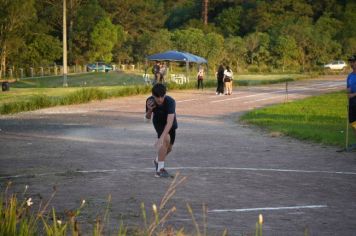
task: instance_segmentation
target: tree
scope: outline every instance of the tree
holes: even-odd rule
[[[171,42],[172,33],[165,29],[161,29],[160,31],[152,33],[148,32],[145,33],[138,37],[137,42],[133,51],[134,59],[138,61],[143,61],[145,57],[151,54],[157,53],[172,49],[172,40]]]
[[[199,55],[203,55],[206,49],[205,47],[204,38],[205,36],[202,30],[194,28],[187,28],[189,29],[177,30],[173,32],[172,42],[173,40],[173,45],[177,50],[190,52],[191,53]]]
[[[294,38],[290,36],[286,35],[280,35],[277,39],[276,46],[275,44],[274,51],[277,56],[277,63],[283,66],[282,67],[283,72],[285,71],[285,67],[292,64],[297,57],[298,53],[298,50],[297,45]]]
[[[120,27],[112,24],[109,18],[104,18],[96,24],[91,34],[91,39],[90,50],[88,54],[91,61],[100,60],[107,62],[112,62],[112,51],[114,47],[118,40],[118,36],[124,30]]]
[[[152,0],[119,0],[121,1],[113,0],[101,0],[100,3],[103,8],[110,14],[113,24],[120,25],[135,39],[140,35],[145,32],[155,32],[162,28],[164,24],[166,18],[164,10],[164,5],[162,1]]]
[[[209,0],[202,0],[202,18],[204,25],[207,25],[208,23],[208,10]]]
[[[195,28],[200,29],[206,34],[212,32],[219,33],[221,30],[214,25],[216,24],[210,23],[206,25],[200,20],[193,18],[195,19],[191,19],[185,23],[183,28]]]
[[[165,26],[169,29],[171,30],[180,28],[184,26],[187,26],[187,24],[190,20],[195,19],[200,21],[201,23],[199,15],[200,16],[199,6],[196,1],[192,0],[189,0],[178,3],[173,7],[171,9],[167,9],[167,18],[165,22]]]
[[[62,57],[62,44],[59,39],[47,34],[36,34],[26,45],[22,50],[20,58],[22,63],[41,66],[42,65],[49,65]]]
[[[315,57],[316,57],[314,61],[319,64],[323,63],[323,64],[333,59],[340,58],[342,51],[341,44],[336,41],[336,38],[338,34],[338,29],[342,28],[342,22],[332,17],[330,13],[324,13],[316,22],[313,29],[315,38],[312,40],[315,41],[315,46],[313,52]]]
[[[341,43],[343,46],[343,50],[344,54],[349,55],[349,56],[355,53],[356,53],[355,49],[356,47],[355,41],[356,35],[355,27],[356,23],[356,4],[354,1],[350,1],[346,4],[344,13],[341,18],[342,22],[343,22],[343,26],[340,31],[339,39]]]
[[[47,24],[51,29],[48,33],[55,37],[61,37],[62,33],[63,16],[63,0],[36,0],[36,7],[38,19],[41,24]],[[78,12],[84,9],[93,4],[98,4],[96,0],[67,0],[67,28],[68,56],[68,60],[70,64],[77,63],[77,52],[75,39],[78,32],[74,30],[77,28]],[[100,17],[100,11],[96,11],[95,16],[97,13]]]
[[[326,35],[330,38],[335,38],[337,35],[340,28],[342,28],[343,25],[341,21],[336,19],[332,17],[330,13],[324,13],[316,22],[314,26],[315,30]]]
[[[7,57],[12,51],[16,51],[21,45],[20,43],[15,44],[12,42],[20,42],[24,40],[23,36],[23,32],[30,21],[34,16],[35,11],[34,6],[34,0],[0,0],[0,50],[0,78],[6,69],[6,61]]]
[[[226,61],[230,61],[232,66],[236,67],[232,70],[238,71],[236,72],[241,71],[245,63],[245,59],[247,55],[247,50],[245,44],[245,43],[242,38],[238,36],[233,36],[235,37],[230,37],[225,40],[224,47],[225,51],[224,60]]]
[[[238,7],[230,8],[224,10],[220,13],[216,19],[217,25],[221,30],[224,36],[236,36],[239,34],[240,24],[240,18],[242,10],[242,9],[239,5]]]
[[[270,12],[269,8],[269,4],[264,1],[247,1],[243,4],[242,5],[243,11],[240,15],[244,17],[241,17],[240,24],[240,29],[241,35],[246,35],[250,33],[258,31],[259,32],[266,32],[273,24],[273,16]]]
[[[205,50],[201,55],[207,59],[210,66],[210,68],[215,68],[220,61],[222,60],[223,56],[224,43],[224,39],[222,35],[212,32],[207,34],[206,35],[203,41]]]
[[[205,35],[202,30],[194,28],[187,28],[189,29],[178,30],[174,31],[172,39],[173,43],[173,47],[180,51],[186,51],[190,53],[198,55],[206,58],[211,66],[215,66],[222,58],[223,54],[223,50],[224,38],[220,35],[216,33],[212,32]]]
[[[253,64],[257,63],[259,66],[261,63],[266,65],[269,62],[270,58],[270,54],[269,50],[270,44],[270,36],[266,33],[256,32],[250,34],[243,38],[247,51],[247,60],[249,64]]]
[[[89,58],[88,57],[88,53],[91,48],[91,34],[93,31],[95,26],[102,20],[108,16],[104,9],[100,6],[97,0],[89,0],[85,5],[85,7],[80,8],[77,13],[76,17],[74,21],[76,22],[73,27],[73,34],[72,40],[73,44],[72,53],[72,62],[76,64],[88,62]]]

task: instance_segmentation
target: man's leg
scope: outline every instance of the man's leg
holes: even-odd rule
[[[158,158],[159,156],[158,160],[161,161],[165,161],[165,159],[168,153],[169,148],[170,144],[170,137],[171,136],[167,135],[163,143],[163,144],[158,151]]]
[[[355,121],[351,123],[351,126],[354,133],[354,137],[356,138],[356,121]]]
[[[158,151],[158,160],[156,173],[155,177],[171,177],[165,169],[164,162],[166,158],[166,157],[171,150],[172,148],[170,142],[170,137],[168,134],[165,139],[163,144]]]
[[[352,128],[354,135],[355,138],[356,136],[356,105],[354,104],[349,104],[349,112],[348,116],[349,115],[348,119],[350,123],[351,128]],[[352,144],[351,146],[352,148],[356,147],[356,144]]]

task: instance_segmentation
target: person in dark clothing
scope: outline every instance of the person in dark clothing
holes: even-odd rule
[[[162,84],[158,83],[153,86],[152,91],[152,95],[146,101],[146,110],[145,119],[153,121],[153,125],[157,134],[158,139],[155,145],[158,151],[158,157],[153,161],[155,166],[156,172],[155,177],[168,177],[170,176],[165,169],[164,164],[166,157],[171,151],[175,140],[176,130],[178,127],[175,110],[176,105],[175,100],[171,97],[166,95],[166,87]]]
[[[349,121],[356,138],[356,55],[352,55],[348,60],[352,69],[352,72],[348,75],[347,80],[347,87],[348,107],[348,123]],[[356,144],[354,144],[347,148],[351,150],[352,150],[356,149]]]
[[[217,87],[216,94],[219,95],[223,95],[224,93],[224,80],[223,82],[224,76],[224,69],[223,65],[220,65],[218,68],[218,70],[216,74],[217,80]]]
[[[153,84],[159,83],[161,79],[161,76],[160,71],[161,67],[160,62],[156,61],[156,64],[153,66],[152,71],[153,75],[154,73],[154,79]]]

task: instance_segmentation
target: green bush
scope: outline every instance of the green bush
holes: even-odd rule
[[[248,72],[252,73],[256,73],[260,72],[260,70],[258,66],[256,65],[252,65],[248,66],[247,70],[248,68]]]

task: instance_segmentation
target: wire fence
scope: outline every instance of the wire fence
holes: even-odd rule
[[[33,67],[17,68],[13,67],[8,69],[2,73],[1,78],[4,79],[14,79],[31,78],[35,77],[54,76],[58,76],[63,75],[63,66],[48,66],[46,67]],[[76,65],[74,66],[68,66],[68,74],[84,73],[88,72],[87,67],[84,65]]]
[[[59,76],[63,75],[63,66],[57,65],[52,66],[30,67],[17,68],[15,67],[8,68],[6,71],[2,71],[0,75],[0,79],[6,80],[9,79],[16,79],[31,78],[51,76]],[[67,67],[68,74],[72,74],[89,73],[95,71],[103,71],[107,72],[106,69],[102,70],[102,67],[95,68],[89,68],[88,65],[74,65]],[[129,71],[136,72],[144,69],[142,67],[140,64],[136,65],[132,64],[125,64],[117,65],[113,64],[109,66],[111,67],[110,71]]]

